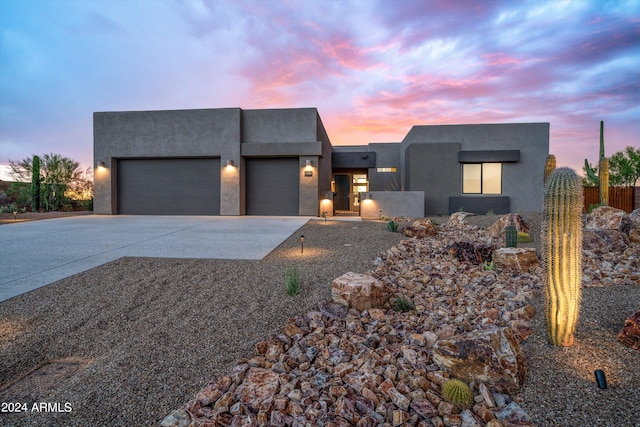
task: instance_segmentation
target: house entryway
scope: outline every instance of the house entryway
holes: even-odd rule
[[[332,184],[334,195],[334,216],[360,216],[361,193],[369,191],[369,187],[367,169],[363,170],[357,170],[334,173]]]

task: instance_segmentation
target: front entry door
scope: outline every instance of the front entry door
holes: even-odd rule
[[[334,174],[334,179],[335,185],[334,189],[335,193],[334,202],[334,215],[349,215],[356,216],[360,215],[360,193],[368,191],[367,173],[356,173],[354,170],[354,173],[340,173]]]

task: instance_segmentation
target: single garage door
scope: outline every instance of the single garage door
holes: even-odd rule
[[[197,159],[122,159],[118,161],[118,214],[177,215],[220,215],[220,159],[199,158]]]
[[[295,216],[299,215],[299,158],[247,158],[245,162],[246,177],[246,212],[250,215],[272,215]]]

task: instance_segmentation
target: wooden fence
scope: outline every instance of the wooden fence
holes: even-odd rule
[[[609,206],[623,210],[629,213],[633,211],[635,199],[634,195],[635,191],[635,187],[609,187]],[[587,212],[590,206],[599,204],[599,200],[598,187],[583,187],[584,191],[584,211]]]

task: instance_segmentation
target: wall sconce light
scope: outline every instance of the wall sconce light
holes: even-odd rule
[[[305,177],[309,177],[313,176],[313,165],[311,160],[306,160],[305,163],[306,166],[305,167],[304,175]]]
[[[368,192],[366,192],[362,194],[362,199],[363,201],[368,200],[372,200],[372,197],[370,193]]]
[[[225,161],[226,168],[229,169],[233,168],[235,165],[233,161],[233,160],[230,159]]]
[[[329,201],[333,199],[333,192],[329,191],[325,191],[324,193],[323,191],[323,200],[327,200]]]
[[[103,161],[99,161],[98,164],[98,168],[106,168],[105,162]]]

